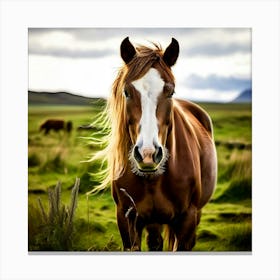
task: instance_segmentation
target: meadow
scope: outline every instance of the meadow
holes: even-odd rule
[[[88,138],[93,131],[87,130],[77,130],[79,126],[92,123],[97,114],[104,106],[97,102],[90,106],[48,106],[30,105],[28,112],[28,235],[29,251],[121,251],[122,245],[116,222],[115,207],[109,190],[87,197],[86,193],[99,183],[91,174],[95,173],[99,165],[88,160],[93,152],[100,148],[91,144]],[[203,210],[201,221],[197,231],[197,242],[193,250],[206,252],[213,251],[225,252],[236,251],[252,251],[252,121],[251,104],[199,104],[212,116],[218,159],[218,180],[215,192],[211,200]],[[47,118],[59,118],[73,121],[73,129],[71,133],[51,131],[47,136],[38,130],[40,125]],[[53,217],[52,224],[46,223],[46,215],[52,215],[55,204],[58,212],[57,219]],[[76,178],[80,178],[79,192],[76,198],[72,191]],[[71,225],[71,230],[64,229],[64,224]],[[142,244],[143,250],[147,250],[144,238]],[[55,188],[60,181],[59,188]],[[52,204],[51,199],[57,202]]]

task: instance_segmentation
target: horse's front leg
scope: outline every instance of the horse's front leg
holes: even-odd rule
[[[162,225],[158,224],[150,224],[149,226],[148,224],[146,228],[148,232],[147,241],[149,251],[162,251],[163,249],[163,239],[161,235],[162,229]]]
[[[192,205],[191,205],[186,212],[182,213],[179,217],[177,217],[172,225],[172,227],[176,236],[177,242],[177,251],[191,251],[195,244],[196,240],[196,229],[198,222],[199,212],[198,212],[196,207]]]
[[[126,209],[120,206],[117,206],[117,220],[120,233],[122,238],[123,246],[124,251],[140,251],[141,249],[141,238],[143,227],[137,218],[137,214],[135,210],[130,208]]]

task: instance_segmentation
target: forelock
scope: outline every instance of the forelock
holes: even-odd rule
[[[157,64],[161,65],[163,62],[163,58],[162,60],[163,53],[161,47],[158,45],[154,44],[154,48],[150,48],[146,46],[140,46],[136,47],[137,53],[135,57],[126,65],[126,74],[125,81],[127,82],[131,82],[140,78],[146,74],[150,68],[154,67]]]

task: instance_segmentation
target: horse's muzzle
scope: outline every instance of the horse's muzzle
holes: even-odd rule
[[[143,172],[153,172],[157,171],[157,168],[163,158],[163,151],[161,147],[151,148],[144,148],[140,154],[139,147],[137,146],[134,147],[133,156],[134,158],[137,163],[139,169]]]

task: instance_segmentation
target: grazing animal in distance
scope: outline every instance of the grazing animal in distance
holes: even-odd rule
[[[57,132],[61,130],[64,130],[68,132],[69,133],[71,132],[73,125],[71,121],[65,122],[64,120],[56,119],[49,119],[40,125],[40,131],[44,131],[45,136],[46,135],[48,134],[50,130],[53,130]]]
[[[202,208],[209,200],[215,188],[217,171],[217,163],[211,119],[203,109],[194,103],[174,98],[175,88],[175,80],[170,68],[176,63],[179,53],[179,43],[174,37],[165,51],[155,44],[153,48],[142,46],[134,47],[127,36],[121,43],[120,52],[124,64],[120,69],[113,86],[107,109],[111,128],[107,148],[99,155],[105,155],[107,159],[107,175],[100,187],[111,184],[113,197],[117,208],[117,222],[123,244],[123,250],[137,251],[141,249],[142,230],[147,229],[147,242],[149,250],[156,251],[163,250],[163,239],[162,234],[164,225],[168,233],[168,250],[190,251],[194,247],[196,239],[196,229],[200,221]]]

